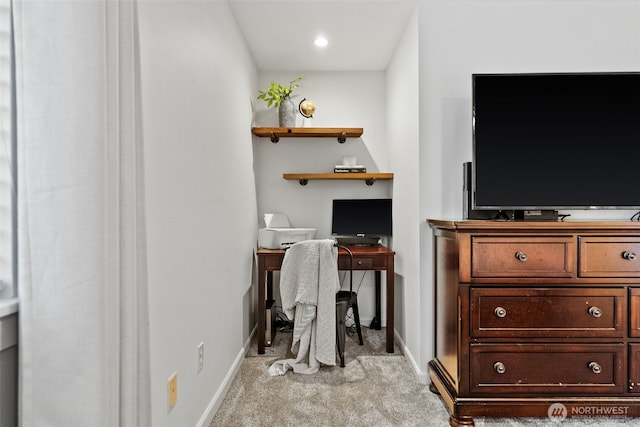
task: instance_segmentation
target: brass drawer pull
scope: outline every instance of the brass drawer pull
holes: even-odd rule
[[[596,374],[600,374],[602,371],[602,367],[596,362],[590,362],[588,365],[588,367],[592,372]]]
[[[622,258],[626,260],[631,261],[635,260],[637,258],[637,254],[633,252],[629,251],[626,251],[622,253]]]
[[[602,313],[601,309],[600,309],[597,307],[593,306],[588,309],[588,313],[592,316],[596,318],[597,318],[601,317]]]
[[[494,313],[498,318],[502,318],[506,317],[507,313],[507,311],[505,308],[501,307],[497,307],[494,309]]]
[[[524,262],[528,259],[528,255],[524,252],[516,252],[515,256],[519,261]]]
[[[495,362],[493,366],[495,371],[499,374],[503,374],[506,372],[506,368],[504,364],[501,362]]]

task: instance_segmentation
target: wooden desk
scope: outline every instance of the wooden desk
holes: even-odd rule
[[[394,251],[386,247],[380,246],[347,246],[353,252],[353,270],[370,270],[375,271],[376,297],[376,315],[370,327],[381,330],[381,271],[386,271],[386,318],[387,322],[386,331],[386,352],[394,353]],[[273,271],[280,271],[285,251],[280,249],[269,249],[259,248],[257,252],[258,262],[258,287],[257,310],[258,324],[257,328],[258,354],[265,354],[265,328],[266,300],[273,300]],[[338,257],[338,270],[348,270],[350,265],[349,254],[344,250],[339,248]]]

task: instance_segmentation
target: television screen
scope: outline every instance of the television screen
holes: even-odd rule
[[[472,183],[474,209],[525,210],[624,208],[640,208],[640,73],[564,73],[560,74],[476,74],[472,75],[473,93],[473,162]]]
[[[379,237],[392,235],[392,199],[333,199],[332,216],[332,234],[336,235],[351,236],[374,236]]]

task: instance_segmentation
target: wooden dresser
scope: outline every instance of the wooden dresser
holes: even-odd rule
[[[600,416],[640,417],[640,222],[536,222],[427,220],[434,232],[435,314],[435,358],[429,364],[430,388],[441,395],[451,414],[450,426],[473,426],[473,417],[543,417],[546,423],[552,418]]]

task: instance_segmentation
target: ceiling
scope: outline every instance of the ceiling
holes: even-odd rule
[[[228,0],[233,13],[259,71],[382,71],[386,69],[395,48],[404,32],[417,0]],[[329,41],[325,48],[314,47],[314,38],[321,34]]]

